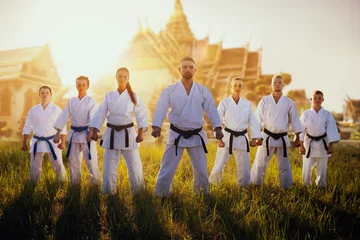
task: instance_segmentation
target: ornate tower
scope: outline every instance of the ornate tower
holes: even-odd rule
[[[171,15],[166,25],[165,32],[172,35],[177,41],[184,50],[185,50],[186,54],[191,55],[191,52],[192,48],[195,38],[190,28],[180,0],[176,0],[174,8],[174,12]]]

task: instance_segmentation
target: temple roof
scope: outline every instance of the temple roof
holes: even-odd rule
[[[194,39],[194,36],[189,26],[186,15],[185,14],[180,0],[176,0],[174,8],[174,12],[171,15],[166,25],[166,27],[165,31],[172,34],[178,42],[182,44],[185,43],[192,43]]]
[[[34,81],[48,84],[50,83],[58,85],[61,85],[61,81],[56,69],[50,50],[48,45],[25,48],[6,50],[0,51],[0,81],[4,81],[21,78],[24,81],[28,80],[32,82]]]

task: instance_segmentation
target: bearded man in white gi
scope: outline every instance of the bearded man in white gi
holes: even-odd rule
[[[161,94],[157,103],[152,124],[152,136],[156,138],[160,136],[161,132],[161,127],[170,107],[171,110],[168,115],[168,119],[171,124],[166,141],[167,142],[160,169],[158,175],[155,189],[155,193],[159,196],[164,197],[170,195],[171,189],[172,181],[184,150],[186,148],[189,155],[194,172],[194,191],[198,193],[202,192],[206,195],[209,191],[209,184],[207,170],[206,146],[207,140],[206,134],[202,129],[204,122],[205,124],[203,111],[205,111],[212,125],[216,132],[216,139],[223,139],[223,134],[221,130],[221,124],[214,100],[211,93],[208,88],[193,81],[193,76],[196,70],[195,65],[195,61],[190,57],[186,57],[181,61],[179,70],[182,80],[167,87]]]
[[[243,81],[238,77],[231,80],[231,87],[232,95],[220,101],[218,109],[220,120],[222,120],[225,127],[223,131],[224,135],[223,140],[218,140],[218,146],[214,165],[209,178],[210,183],[215,184],[221,181],[225,166],[225,165],[234,151],[235,158],[237,165],[237,179],[240,186],[245,187],[250,184],[250,160],[249,156],[250,148],[256,146],[256,140],[261,138],[260,125],[253,112],[251,103],[245,99],[240,97],[241,90],[243,86]],[[250,130],[251,141],[249,141],[249,137],[247,133],[247,128]]]
[[[327,165],[328,159],[333,151],[333,144],[339,142],[340,138],[335,120],[331,113],[323,108],[321,105],[324,100],[322,91],[316,90],[313,93],[310,99],[312,107],[302,113],[300,120],[305,130],[300,135],[300,143],[299,152],[304,155],[303,160],[302,178],[305,185],[310,185],[312,181],[312,169],[316,164],[316,178],[315,182],[317,186],[325,187],[326,183]]]
[[[60,140],[60,133],[65,127],[71,117],[71,130],[68,139],[69,143],[66,157],[69,158],[70,166],[70,180],[72,185],[77,185],[81,183],[81,165],[82,155],[83,155],[89,171],[90,183],[95,185],[98,184],[100,175],[99,171],[96,145],[96,141],[87,141],[88,129],[88,125],[96,110],[96,101],[85,93],[89,87],[90,82],[88,78],[84,76],[81,76],[76,79],[76,87],[78,91],[78,96],[70,99],[67,105],[58,118],[53,127],[58,131],[54,139],[54,143],[58,143]]]
[[[32,107],[29,111],[26,120],[22,133],[24,137],[23,138],[22,150],[25,151],[29,150],[27,142],[32,132],[34,134],[30,142],[30,181],[36,184],[40,181],[42,170],[42,162],[44,153],[48,154],[53,169],[56,174],[57,179],[62,182],[65,182],[66,178],[66,173],[62,158],[62,151],[65,147],[66,128],[60,132],[61,136],[61,141],[57,146],[53,141],[56,131],[53,127],[56,120],[62,111],[61,108],[51,103],[52,92],[50,87],[46,86],[42,86],[39,90],[39,96],[41,99],[41,103]]]
[[[275,154],[278,166],[280,185],[281,188],[287,188],[291,186],[293,182],[290,162],[289,157],[289,148],[291,145],[288,135],[289,127],[291,126],[293,131],[296,135],[293,145],[293,147],[300,147],[299,136],[303,129],[294,103],[291,99],[283,95],[282,90],[284,86],[282,75],[275,75],[272,79],[272,93],[269,95],[262,98],[257,107],[255,114],[263,129],[262,134],[262,140],[259,140],[259,144],[263,145],[258,147],[258,148],[254,162],[251,169],[251,182],[257,185],[261,184],[263,181],[265,172],[272,155]],[[263,142],[265,139],[265,145]]]
[[[89,137],[95,140],[98,140],[98,133],[107,117],[106,128],[101,141],[100,145],[105,149],[104,154],[104,164],[102,190],[103,194],[115,195],[116,191],[118,166],[120,161],[120,157],[123,156],[127,166],[130,180],[130,185],[131,191],[135,194],[144,189],[144,180],[142,167],[142,163],[139,152],[139,143],[143,141],[143,133],[148,129],[148,121],[146,109],[140,98],[132,90],[129,80],[129,69],[122,67],[117,70],[116,77],[118,84],[118,88],[107,93],[104,100],[99,107],[90,123],[90,128]],[[133,121],[133,115],[135,116],[139,133],[136,133]]]

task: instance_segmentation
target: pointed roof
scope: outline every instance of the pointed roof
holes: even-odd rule
[[[4,80],[7,81],[12,79],[16,79],[20,77],[24,80],[26,79],[31,82],[35,81],[45,83],[49,83],[61,86],[61,81],[57,71],[56,66],[53,60],[49,46],[46,44],[42,46],[31,47],[19,49],[15,49],[7,50],[0,51],[0,81]]]
[[[189,26],[186,15],[185,14],[180,0],[176,0],[174,8],[174,12],[171,15],[166,25],[166,27],[165,31],[172,34],[175,38],[180,44],[185,43],[192,43],[194,39],[194,36]]]

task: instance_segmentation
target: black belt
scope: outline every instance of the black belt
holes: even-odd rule
[[[325,137],[327,137],[327,135],[325,132],[323,135],[319,136],[312,136],[307,133],[306,134],[311,140],[310,142],[308,151],[306,155],[306,158],[309,158],[311,150],[311,144],[313,140],[318,141],[322,140],[324,145],[325,150],[327,151],[328,149],[327,143],[326,142]]]
[[[234,137],[244,136],[245,139],[247,144],[247,152],[250,152],[249,143],[247,138],[245,134],[247,133],[247,129],[246,129],[242,131],[234,131],[226,127],[225,126],[224,130],[230,133],[230,139],[229,148],[229,152],[230,156],[232,154],[233,142],[233,137],[236,136]]]
[[[176,155],[177,157],[177,152],[179,141],[182,135],[185,139],[187,139],[195,135],[197,135],[200,137],[204,151],[206,152],[204,153],[208,153],[205,143],[203,139],[199,133],[202,129],[202,127],[200,128],[188,131],[186,131],[179,129],[176,127],[171,123],[170,128],[172,130],[179,134],[181,134],[175,139],[174,144],[176,147]]]
[[[269,143],[269,138],[271,137],[277,140],[281,138],[283,143],[283,147],[284,157],[287,157],[287,150],[286,143],[284,137],[285,136],[287,136],[287,132],[277,133],[273,133],[266,129],[266,128],[262,131],[267,134],[269,135],[266,139],[266,143],[267,153],[268,157],[270,155],[269,152],[269,146],[268,141]]]
[[[124,130],[125,128],[125,147],[129,147],[129,134],[127,128],[133,127],[134,125],[134,123],[132,123],[125,125],[115,125],[108,123],[107,122],[107,127],[111,128],[110,143],[110,149],[114,149],[114,138],[115,130],[118,131]]]

